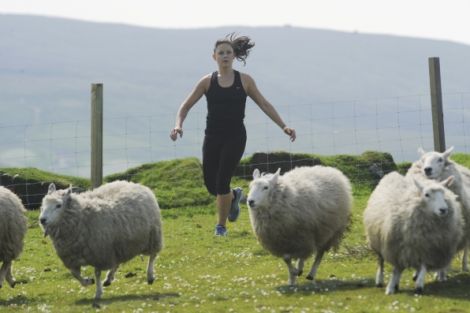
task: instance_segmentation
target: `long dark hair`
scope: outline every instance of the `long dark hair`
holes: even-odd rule
[[[214,53],[219,44],[227,43],[231,45],[234,51],[235,56],[237,60],[242,61],[246,65],[246,58],[248,57],[251,47],[252,49],[255,45],[248,36],[241,36],[237,37],[236,33],[232,33],[227,35],[224,39],[220,39],[216,41],[214,48]]]

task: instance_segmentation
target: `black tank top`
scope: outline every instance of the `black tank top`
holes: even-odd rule
[[[224,88],[219,85],[217,77],[218,73],[217,71],[212,73],[210,85],[209,89],[206,93],[207,105],[208,112],[206,122],[206,135],[232,135],[241,134],[245,131],[243,121],[245,114],[246,99],[247,95],[242,85],[240,74],[239,72],[234,70],[234,81],[232,86]]]

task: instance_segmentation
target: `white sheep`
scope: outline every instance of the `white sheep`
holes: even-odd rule
[[[162,250],[162,229],[160,211],[156,198],[150,189],[142,185],[124,181],[116,181],[104,185],[94,190],[78,194],[71,193],[71,188],[64,190],[56,190],[55,185],[51,184],[47,195],[43,198],[39,219],[46,236],[50,235],[56,251],[64,264],[71,272],[74,277],[84,286],[93,284],[95,280],[88,278],[83,278],[80,271],[82,266],[90,265],[95,268],[96,290],[93,306],[99,307],[98,301],[103,293],[100,277],[102,270],[109,270],[103,285],[108,286],[113,281],[116,270],[120,264],[127,261],[140,254],[149,255],[147,271],[147,280],[150,285],[155,279],[153,269],[156,256]]]
[[[307,258],[316,252],[316,257],[307,279],[314,280],[318,268],[324,253],[332,247],[337,248],[350,221],[352,199],[350,182],[343,173],[335,168],[320,166],[300,167],[292,170],[284,175],[280,176],[280,168],[276,173],[261,175],[258,169],[254,170],[249,192],[247,199],[252,227],[261,245],[275,256],[283,258],[289,270],[289,285],[295,285],[296,277],[302,274],[304,263]],[[291,263],[293,259],[298,259],[297,269]]]
[[[0,262],[2,262],[2,266],[0,269],[0,288],[1,288],[5,279],[12,288],[14,287],[15,283],[11,270],[12,266],[12,261],[18,257],[22,251],[23,247],[23,240],[27,230],[27,220],[24,214],[26,211],[19,197],[8,189],[0,186]]]
[[[436,271],[446,268],[449,264],[456,251],[463,234],[463,227],[464,223],[461,213],[461,204],[456,200],[457,196],[446,188],[452,183],[452,176],[439,183],[432,180],[416,180],[409,177],[406,178],[396,172],[390,172],[380,181],[370,196],[363,218],[367,238],[370,248],[378,255],[378,270],[376,276],[376,286],[382,286],[384,279],[384,260],[393,265],[393,272],[385,294],[392,294],[398,290],[401,272],[407,268],[413,268],[417,271],[416,288],[416,293],[423,292],[425,274],[427,270]]]
[[[413,163],[405,176],[417,178],[418,179],[430,179],[438,181],[444,180],[453,175],[454,179],[452,184],[449,188],[458,196],[462,206],[462,212],[465,222],[465,227],[463,239],[458,249],[463,249],[462,266],[462,271],[468,271],[468,247],[470,243],[470,170],[467,168],[456,163],[449,158],[454,148],[452,146],[443,153],[432,151],[426,152],[421,148],[417,149],[421,156],[420,159]]]

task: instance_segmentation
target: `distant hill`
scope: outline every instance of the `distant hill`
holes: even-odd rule
[[[290,27],[232,27],[197,29],[161,29],[86,22],[65,19],[15,15],[0,15],[0,111],[2,132],[1,138],[0,166],[30,166],[61,169],[59,163],[51,154],[75,154],[76,161],[65,160],[63,170],[69,174],[87,174],[88,142],[87,143],[91,82],[103,82],[105,87],[105,127],[109,132],[119,134],[124,127],[129,134],[140,124],[123,126],[121,118],[125,116],[151,117],[152,131],[145,129],[144,133],[154,132],[152,138],[132,138],[134,142],[144,144],[153,139],[160,146],[171,147],[168,141],[168,130],[173,124],[177,107],[201,76],[216,69],[211,57],[214,41],[232,32],[249,35],[257,43],[245,67],[237,63],[237,68],[253,76],[264,95],[297,127],[305,139],[311,122],[319,129],[331,126],[331,120],[321,118],[331,113],[331,106],[321,103],[336,102],[334,110],[341,112],[344,99],[349,107],[354,99],[370,99],[412,95],[427,95],[429,91],[427,59],[431,56],[440,56],[444,93],[470,91],[470,46],[446,41]],[[107,161],[134,163],[172,158],[176,152],[163,149],[141,159],[142,152],[108,153]],[[204,122],[205,100],[201,100],[197,114],[188,119],[187,128],[195,128],[197,132],[186,132],[187,139],[199,143]],[[263,114],[248,113],[247,120],[250,135],[267,132]],[[292,148],[297,151],[329,153],[321,150],[323,143],[299,140]],[[200,147],[188,151],[181,149],[179,153],[198,156]],[[48,122],[81,121],[70,125],[47,125]],[[252,152],[258,149],[256,140],[251,140],[247,149]],[[360,122],[367,129],[377,128],[375,122]],[[313,119],[301,120],[306,114],[306,106]],[[121,134],[111,138],[106,143],[120,140]],[[107,173],[123,168],[109,166]],[[276,148],[277,137],[273,137],[271,148]],[[354,149],[345,152],[362,152],[362,146]],[[287,145],[282,141],[281,148]]]

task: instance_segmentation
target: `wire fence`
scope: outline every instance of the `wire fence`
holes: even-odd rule
[[[431,151],[433,147],[433,137],[430,98],[426,94],[413,95],[371,99],[276,105],[278,111],[288,126],[296,128],[298,138],[294,143],[251,101],[247,102],[245,123],[248,135],[248,140],[244,158],[260,152],[286,151],[289,155],[298,153],[324,155],[350,154],[357,155],[369,150],[390,153],[396,162],[413,161],[418,158],[418,146]],[[190,157],[201,158],[205,124],[206,108],[204,101],[200,101],[189,113],[184,125],[184,137],[174,142],[169,139],[169,131],[173,127],[176,110],[156,115],[132,115],[109,118],[104,115],[103,144],[103,175],[115,174],[146,163]],[[5,123],[0,126],[0,143],[4,150],[0,154],[0,168],[20,168],[31,167],[54,173],[88,178],[90,174],[90,119],[72,120],[44,123]],[[470,153],[470,92],[443,93],[445,134],[447,146],[454,146],[456,152]],[[3,176],[1,185],[15,184],[17,193],[23,194],[29,203],[36,203],[41,195],[30,192],[38,182],[8,181]],[[10,169],[10,177],[16,174]],[[257,165],[263,167],[267,161]]]

